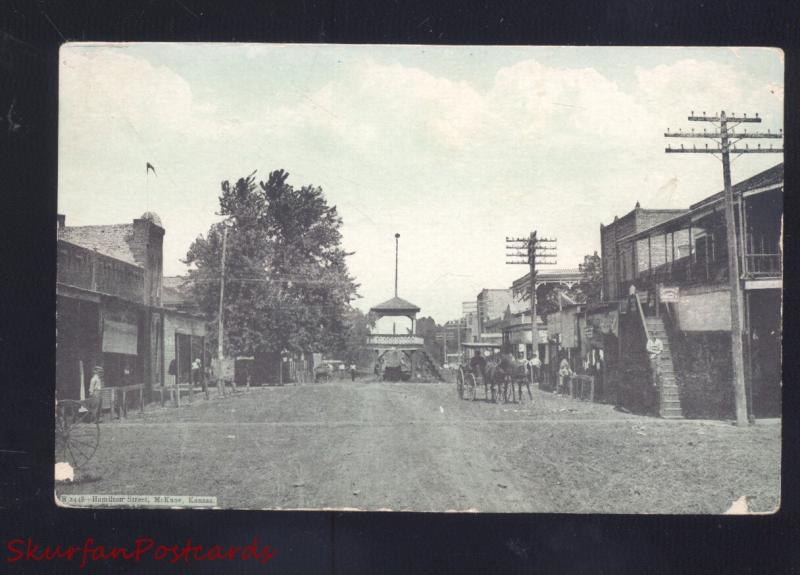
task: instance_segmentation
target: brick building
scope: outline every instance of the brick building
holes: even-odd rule
[[[476,300],[478,331],[480,337],[479,341],[483,341],[487,337],[494,339],[501,339],[501,330],[496,329],[496,320],[502,320],[510,306],[514,304],[514,297],[511,289],[484,289],[477,295]]]
[[[476,300],[462,302],[462,314],[465,331],[464,336],[464,342],[478,342],[478,325],[477,302]]]
[[[153,386],[165,384],[165,351],[172,350],[172,344],[165,346],[165,326],[171,322],[182,321],[189,324],[194,333],[204,333],[205,321],[197,316],[162,307],[163,273],[163,240],[165,233],[158,215],[148,212],[128,224],[67,227],[65,215],[58,215],[57,240],[57,318],[56,389],[59,398],[78,398],[87,393],[93,367],[98,365],[104,368],[106,386],[115,386],[144,383],[148,394]]]
[[[607,300],[617,300],[623,298],[627,293],[624,288],[624,284],[633,280],[637,267],[636,263],[640,261],[646,255],[637,250],[637,246],[629,242],[620,242],[619,240],[638,232],[648,229],[657,224],[687,212],[687,210],[663,209],[643,209],[638,202],[633,210],[621,217],[616,217],[610,225],[600,225],[601,243],[601,253],[603,273],[603,294]]]
[[[644,345],[649,334],[664,340],[667,351],[659,357],[660,396],[652,398],[657,412],[674,416],[731,417],[734,410],[732,377],[730,295],[732,281],[739,281],[744,294],[743,327],[748,410],[757,417],[780,415],[782,266],[783,164],[779,164],[733,186],[735,231],[741,278],[728,277],[728,257],[723,192],[719,192],[666,218],[663,210],[646,226],[639,225],[640,208],[602,228],[605,300],[620,302],[620,346],[629,352],[625,355],[640,366],[623,365],[618,398],[623,402],[643,395],[635,388],[654,375],[646,369]]]

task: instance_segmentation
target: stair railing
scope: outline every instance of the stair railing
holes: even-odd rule
[[[642,305],[641,304],[638,293],[632,294],[635,299],[637,308],[641,322],[643,330],[647,340],[650,340],[650,334],[647,325]]]

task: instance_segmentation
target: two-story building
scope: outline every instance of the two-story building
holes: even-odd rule
[[[107,387],[144,383],[148,394],[154,385],[169,383],[165,375],[165,354],[176,352],[179,342],[165,343],[165,325],[179,321],[189,324],[194,333],[204,335],[205,320],[192,314],[162,307],[163,279],[163,240],[165,232],[157,215],[150,211],[128,224],[80,226],[66,226],[66,216],[58,214],[57,241],[57,322],[56,387],[58,397],[76,399],[86,395],[94,366],[103,367]]]
[[[667,401],[662,396],[659,408],[675,415],[706,417],[729,417],[733,412],[730,291],[732,281],[739,281],[744,293],[744,350],[749,412],[759,417],[780,415],[782,263],[783,164],[779,164],[733,186],[736,243],[741,278],[730,278],[728,274],[728,256],[723,192],[719,192],[683,210],[669,212],[660,210],[645,225],[639,222],[653,212],[639,208],[601,229],[605,297],[607,301],[622,301],[620,330],[640,331],[640,337],[629,338],[621,333],[621,345],[634,345],[648,334],[660,335],[665,339],[674,372],[675,395]],[[639,305],[628,299],[635,290]]]

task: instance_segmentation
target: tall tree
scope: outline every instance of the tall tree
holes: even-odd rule
[[[602,262],[601,258],[596,251],[591,255],[585,255],[583,264],[578,266],[583,276],[580,284],[580,288],[583,295],[583,300],[588,303],[597,303],[601,301],[602,297]]]
[[[442,346],[437,341],[437,336],[441,331],[440,327],[432,317],[422,317],[417,319],[416,324],[416,335],[423,338],[424,347],[428,354],[436,361],[441,363],[443,359]]]
[[[223,227],[228,227],[224,275],[225,285],[223,308],[225,353],[249,355],[261,352],[299,351],[322,352],[341,348],[346,336],[345,318],[358,287],[348,273],[346,258],[349,254],[342,249],[340,228],[342,223],[335,206],[328,205],[321,188],[313,186],[293,187],[287,183],[288,173],[278,170],[270,173],[268,179],[256,184],[254,173],[231,184],[227,181],[221,182],[220,213],[226,219],[222,222],[212,225],[206,237],[200,236],[190,246],[184,263],[194,267],[189,272],[191,287],[201,307],[210,319],[211,341],[217,341],[217,324],[220,288]]]
[[[356,308],[351,308],[345,316],[345,339],[343,347],[337,351],[338,356],[343,359],[349,364],[355,363],[360,367],[367,367],[372,359],[372,353],[366,346],[368,336],[371,334],[371,329],[375,324],[375,318],[370,314],[366,314]]]

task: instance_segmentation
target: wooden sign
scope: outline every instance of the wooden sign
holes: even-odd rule
[[[659,292],[659,298],[661,302],[666,303],[674,303],[679,302],[680,298],[680,293],[679,286],[669,286],[661,285]]]

